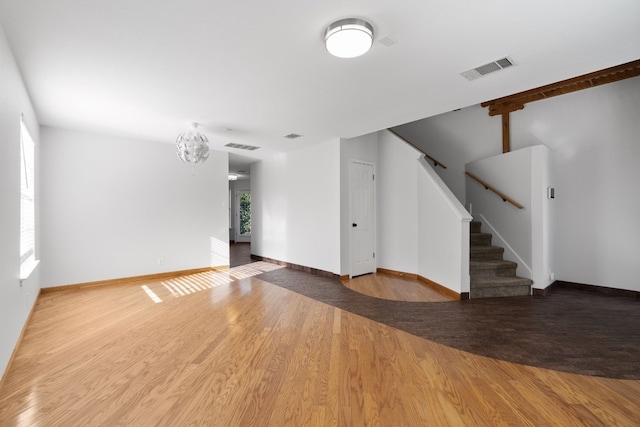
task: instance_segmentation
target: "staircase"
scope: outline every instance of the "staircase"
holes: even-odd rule
[[[472,221],[470,229],[470,299],[483,298],[531,295],[532,280],[516,276],[517,263],[503,260],[504,248],[491,246],[492,234],[481,232],[481,222]]]

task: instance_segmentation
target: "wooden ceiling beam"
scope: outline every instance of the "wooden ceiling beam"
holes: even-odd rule
[[[515,111],[524,109],[524,103],[516,104],[497,105],[489,107],[489,115],[492,116],[501,115]]]
[[[640,75],[640,60],[636,60],[628,63],[602,70],[565,80],[559,82],[489,101],[481,103],[481,107],[489,107],[489,116],[499,115],[523,109],[526,103],[532,102],[614,82],[622,80]]]

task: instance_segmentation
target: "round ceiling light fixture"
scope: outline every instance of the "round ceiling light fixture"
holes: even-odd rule
[[[367,22],[361,19],[353,18],[346,18],[333,23],[325,30],[325,44],[328,51],[333,55],[340,58],[352,58],[360,56],[367,52],[371,48],[373,41],[373,27]]]

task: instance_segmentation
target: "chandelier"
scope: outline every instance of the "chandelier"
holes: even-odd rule
[[[191,129],[178,135],[176,142],[177,155],[180,160],[191,165],[195,168],[195,165],[202,163],[209,157],[209,151],[208,140],[206,136],[197,131],[198,123],[191,123]]]

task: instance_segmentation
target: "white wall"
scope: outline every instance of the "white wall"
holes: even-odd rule
[[[388,131],[380,131],[379,135],[377,192],[378,225],[377,236],[377,267],[414,274],[418,274],[418,185],[416,163],[421,154]]]
[[[349,139],[342,139],[340,147],[340,182],[341,188],[340,193],[340,204],[341,208],[340,219],[341,227],[340,231],[341,237],[341,273],[342,276],[349,275],[350,271],[350,238],[351,228],[349,194],[350,196],[349,170],[350,160],[359,160],[375,164],[377,173],[378,149],[378,133],[374,133],[363,136]]]
[[[2,28],[0,27],[0,190],[0,369],[0,377],[4,374],[8,362],[39,291],[40,285],[40,268],[38,267],[30,277],[21,284],[19,279],[20,261],[20,116],[23,112],[25,122],[36,144],[36,197],[40,196],[39,185],[39,124],[30,100]],[[40,244],[39,219],[39,199],[36,203],[36,258],[41,258]]]
[[[520,209],[502,200],[498,195],[484,188],[481,184],[467,177],[467,203],[472,205],[472,210],[477,219],[483,221],[483,232],[493,233],[493,245],[505,247],[505,259],[519,263],[517,274],[522,277],[532,278],[532,190],[532,149],[522,149],[503,154],[489,157],[467,164],[467,170],[525,207]],[[482,215],[482,220],[477,216]]]
[[[482,159],[467,164],[467,170],[482,179],[522,205],[523,210],[503,201],[494,193],[485,189],[482,185],[468,177],[467,182],[467,202],[472,205],[475,219],[483,222],[483,232],[493,233],[493,244],[505,248],[504,258],[518,264],[517,276],[533,279],[533,288],[545,289],[552,282],[551,275],[554,271],[554,250],[552,245],[555,215],[555,200],[547,199],[547,188],[555,185],[553,166],[553,152],[545,145],[537,145]]]
[[[533,287],[543,289],[555,281],[555,255],[554,238],[556,230],[556,211],[557,205],[554,199],[548,198],[548,189],[556,185],[555,172],[555,153],[546,146],[539,145],[532,147],[532,186],[531,190],[532,196],[531,202],[532,206],[532,278],[534,282]]]
[[[433,168],[456,196],[461,203],[466,204],[465,195],[465,164],[470,161],[502,153],[501,120],[487,115],[487,110],[478,106],[474,106],[404,125],[393,129],[431,156],[446,165],[447,169],[440,167]]]
[[[251,250],[252,254],[326,271],[337,274],[341,274],[340,259],[340,140],[336,139],[253,163],[251,167],[252,217],[252,237]]]
[[[636,268],[640,246],[640,198],[636,187],[640,179],[638,134],[640,136],[640,76],[622,81],[528,104],[525,109],[511,114],[511,144],[513,150],[530,146],[544,144],[555,152],[556,164],[555,234],[554,238],[556,279],[567,281],[640,291]],[[405,136],[420,135],[421,147],[446,164],[463,164],[501,152],[500,117],[488,117],[488,111],[477,106],[405,125],[398,129]],[[442,176],[459,198],[460,184],[464,179],[461,168],[453,177]]]
[[[421,158],[416,166],[418,173],[418,215],[419,257],[418,274],[458,293],[468,293],[470,289],[469,264],[469,249],[470,243],[469,224],[472,218],[455,196],[424,158]]]
[[[640,221],[640,201],[637,186],[640,181],[640,145],[638,141],[640,128],[640,76],[630,79],[528,105],[521,113],[512,114],[512,137],[520,145],[542,141],[556,152],[556,205],[557,225],[555,242],[556,258],[556,279],[640,291],[640,283],[637,279],[637,267],[640,251]]]
[[[469,222],[471,218],[461,204],[419,152],[388,131],[379,131],[377,182],[378,210],[377,267],[419,275],[459,293],[469,291],[468,257],[469,245]]]
[[[213,151],[206,162],[196,167],[195,172],[176,158],[174,145],[106,136],[47,127],[41,127],[42,277],[44,286],[55,286],[213,266],[228,265],[228,154]]]

